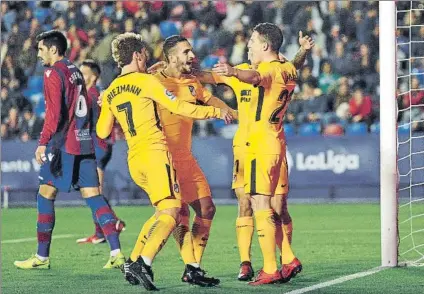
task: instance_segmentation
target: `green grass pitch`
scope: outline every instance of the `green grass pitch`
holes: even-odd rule
[[[313,285],[372,268],[380,265],[380,213],[378,204],[311,204],[298,204],[289,206],[294,222],[293,249],[303,264],[304,271],[287,284],[273,285],[252,288],[245,283],[236,281],[239,263],[234,226],[237,210],[236,206],[218,206],[209,241],[203,260],[203,266],[210,275],[221,279],[220,287],[208,289],[186,285],[180,281],[183,265],[176,248],[175,241],[171,238],[155,260],[153,267],[157,287],[164,293],[265,293],[283,293]],[[36,209],[11,209],[2,211],[1,282],[1,293],[91,293],[138,293],[146,291],[142,287],[128,285],[119,270],[103,270],[102,266],[106,263],[109,254],[108,245],[77,245],[75,239],[92,233],[93,229],[89,208],[85,207],[81,208],[56,208],[56,224],[54,235],[72,234],[72,237],[53,240],[51,251],[52,268],[48,271],[27,271],[15,269],[13,261],[27,258],[36,251],[36,241],[13,243],[2,243],[9,240],[35,237]],[[370,276],[317,290],[311,293],[424,293],[424,267],[418,268],[409,267],[385,270]],[[151,207],[132,207],[116,207],[116,213],[127,222],[127,230],[120,236],[124,254],[128,257],[142,224],[153,212]],[[255,235],[252,246],[253,266],[256,271],[262,266],[260,249]]]

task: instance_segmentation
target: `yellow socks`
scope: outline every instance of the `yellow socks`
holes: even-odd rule
[[[283,224],[283,228],[285,228],[290,246],[292,243],[292,237],[293,227],[292,222],[291,222],[287,224]]]
[[[295,258],[294,254],[291,247],[287,233],[287,231],[284,225],[282,225],[281,228],[283,234],[282,247],[282,263],[283,265],[288,264],[294,260]]]
[[[277,270],[276,255],[275,251],[276,249],[276,244],[275,240],[276,236],[276,227],[272,209],[268,209],[264,210],[259,210],[254,213],[256,221],[256,225],[259,243],[260,245],[264,261],[263,271],[269,274],[273,274]]]
[[[194,253],[197,263],[201,263],[202,256],[208,241],[212,220],[211,220],[200,218],[196,216],[193,223],[192,228],[192,237],[193,243]]]
[[[173,235],[175,239],[182,258],[185,264],[190,264],[197,263],[194,254],[192,235],[189,229],[189,220],[188,216],[181,216],[180,224],[174,229]]]
[[[246,261],[251,261],[251,257],[250,255],[252,239],[254,228],[254,224],[253,217],[238,217],[236,221],[236,231],[237,239],[241,262]]]
[[[176,227],[176,223],[175,219],[171,216],[166,214],[161,214],[153,224],[150,229],[147,240],[141,253],[141,256],[146,257],[152,261],[157,254],[162,248],[169,236]]]
[[[144,224],[140,232],[133,250],[130,256],[131,261],[136,261],[139,255],[141,255],[141,251],[143,250],[145,244],[148,237],[148,234],[152,225],[153,225],[156,220],[156,216],[154,215],[148,219]]]

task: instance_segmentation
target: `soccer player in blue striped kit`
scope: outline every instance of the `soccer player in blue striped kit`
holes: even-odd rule
[[[54,201],[58,192],[68,192],[73,188],[80,189],[81,194],[96,217],[105,235],[111,250],[110,259],[104,268],[120,268],[126,260],[120,250],[119,232],[116,225],[118,221],[100,192],[93,144],[91,136],[92,124],[92,102],[87,92],[82,74],[79,69],[66,58],[67,42],[66,37],[59,31],[53,30],[42,33],[37,36],[38,57],[46,68],[44,72],[44,91],[46,107],[46,114],[43,128],[35,155],[37,162],[41,165],[39,178],[40,184],[37,199],[38,216],[37,221],[37,232],[38,246],[37,253],[27,260],[14,262],[15,266],[21,269],[50,269],[50,248],[55,221]]]

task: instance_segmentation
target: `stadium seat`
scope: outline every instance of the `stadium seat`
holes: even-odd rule
[[[211,69],[215,64],[219,62],[219,57],[215,55],[208,55],[201,63],[201,68],[206,69]]]
[[[164,39],[170,36],[179,34],[179,31],[174,22],[170,21],[162,21],[159,26],[161,35],[163,39]]]
[[[398,133],[401,134],[409,134],[410,132],[410,124],[407,124],[403,123],[398,125]]]
[[[366,124],[361,122],[362,123],[352,123],[346,126],[346,135],[364,135],[368,133],[368,129]]]
[[[324,127],[323,134],[325,136],[341,136],[344,134],[344,130],[342,125],[337,123],[331,123]]]
[[[371,133],[379,134],[380,132],[380,124],[381,123],[377,122],[373,124],[372,124],[370,128]]]
[[[295,135],[296,131],[295,130],[295,126],[293,124],[287,123],[288,124],[284,124],[284,129],[286,137],[287,136],[291,136]]]
[[[49,15],[50,13],[49,9],[43,8],[36,8],[34,12],[34,17],[38,20],[40,24],[44,24],[44,23],[46,19]]]
[[[321,125],[318,123],[305,123],[301,125],[300,125],[298,133],[302,136],[315,136],[320,135],[321,129]]]
[[[43,89],[43,77],[41,76],[32,76],[28,78],[28,85],[27,83],[28,90],[38,91],[42,91]]]

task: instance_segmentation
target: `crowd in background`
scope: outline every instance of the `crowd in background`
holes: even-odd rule
[[[44,114],[43,83],[43,68],[37,60],[35,37],[44,30],[57,29],[65,34],[69,43],[68,58],[78,66],[88,57],[100,63],[102,72],[98,87],[105,89],[119,72],[112,58],[110,47],[112,39],[118,34],[124,32],[139,32],[150,46],[152,59],[150,65],[161,59],[163,39],[174,34],[181,34],[191,42],[202,68],[209,69],[218,61],[226,61],[233,65],[247,62],[247,43],[253,27],[260,22],[271,22],[280,26],[284,34],[284,42],[280,51],[291,60],[299,48],[298,31],[314,37],[316,44],[299,74],[298,86],[285,118],[285,126],[288,136],[297,133],[305,135],[379,132],[379,48],[378,1],[327,1],[304,2],[282,1],[259,2],[253,1],[144,1],[80,1],[76,2],[50,1],[2,2],[1,4],[1,36],[3,45],[1,49],[1,139],[17,139],[25,141],[37,138],[42,128]],[[398,75],[405,78],[399,78],[398,87],[399,122],[404,130],[423,131],[423,108],[413,106],[424,104],[424,58],[411,58],[424,56],[424,31],[424,26],[402,27],[417,24],[423,24],[424,13],[418,9],[424,8],[423,2],[413,2],[418,10],[398,12]],[[218,135],[231,137],[237,125],[223,126],[221,121],[196,121],[194,132],[198,136]],[[233,91],[226,86],[208,87],[218,97],[235,109],[237,104]],[[397,6],[400,11],[409,9],[410,1],[399,1]]]

